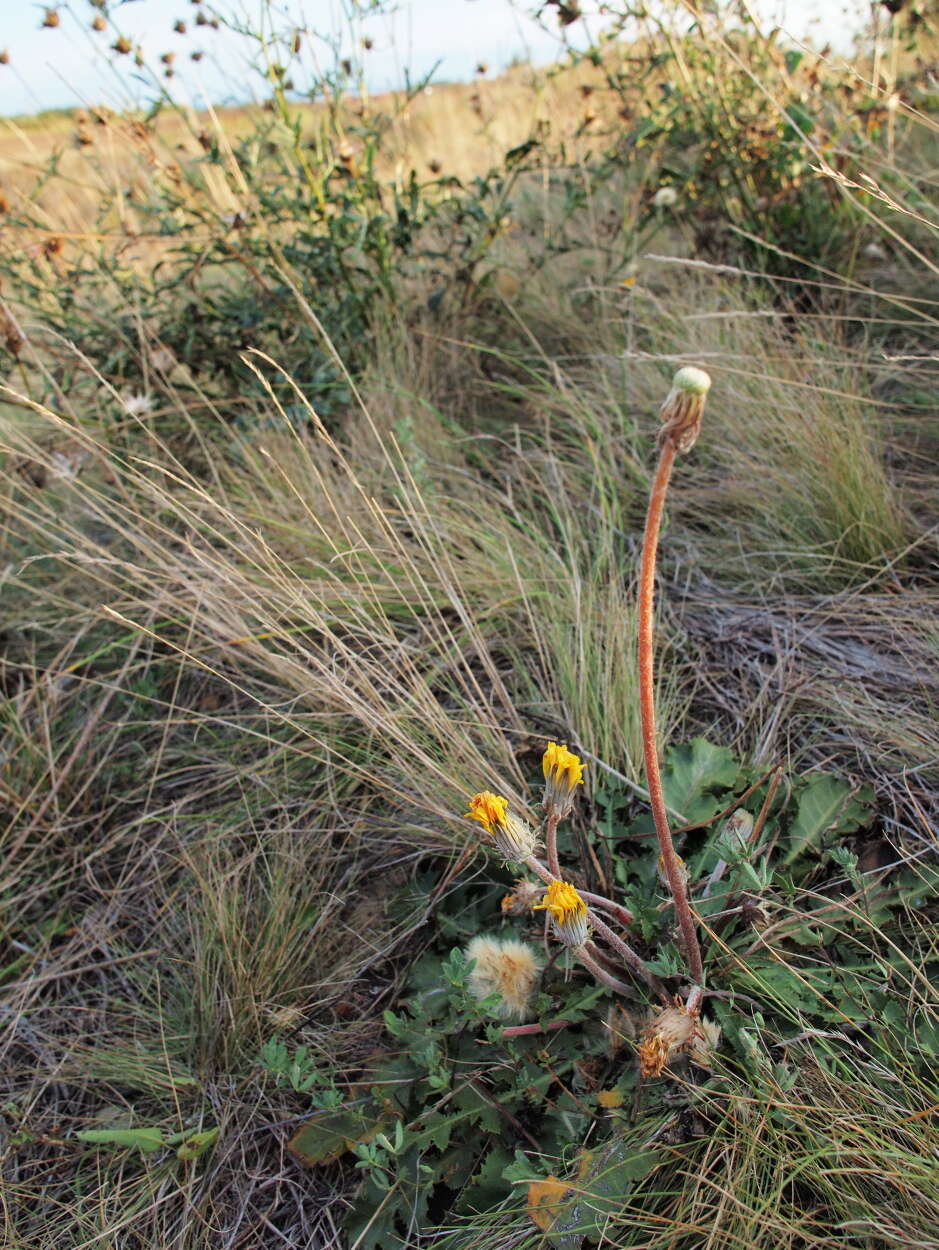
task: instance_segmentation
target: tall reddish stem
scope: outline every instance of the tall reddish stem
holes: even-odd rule
[[[642,738],[647,785],[664,871],[674,903],[692,981],[699,986],[703,980],[703,965],[693,917],[689,902],[686,878],[674,849],[661,780],[658,757],[655,710],[654,661],[654,593],[657,551],[663,511],[677,448],[669,437],[662,441],[659,459],[652,485],[646,519],[641,561],[638,608],[638,657]]]

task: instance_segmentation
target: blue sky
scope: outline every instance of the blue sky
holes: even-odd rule
[[[108,49],[119,32],[141,45],[154,61],[165,51],[177,51],[175,86],[196,103],[206,96],[218,103],[243,101],[252,91],[245,53],[236,36],[193,26],[199,8],[189,0],[124,0],[110,5],[115,26],[106,34],[96,34],[89,28],[94,11],[87,0],[58,5],[60,24],[57,29],[40,29],[46,5],[23,0],[0,0],[0,48],[7,48],[11,62],[0,66],[0,115],[35,112],[39,109],[103,103],[118,107],[141,102],[147,89],[127,57],[115,58],[120,72],[115,72]],[[405,67],[420,75],[440,61],[438,78],[467,79],[480,59],[497,71],[519,54],[544,63],[558,54],[557,35],[542,29],[526,15],[530,5],[509,0],[400,0],[395,18],[360,21],[353,37],[344,16],[353,7],[353,0],[276,0],[275,7],[296,21],[326,36],[345,29],[345,47],[355,46],[355,36],[368,35],[375,45],[366,57],[369,86],[374,90],[402,84]],[[870,10],[861,0],[756,0],[754,8],[798,37],[809,33],[817,45],[830,38],[844,46],[846,30],[857,29]],[[262,0],[215,0],[216,11],[256,21]],[[205,58],[196,66],[188,58],[196,46],[205,50]],[[184,37],[172,31],[176,19],[186,21],[188,32]],[[319,55],[330,59],[325,43],[320,44]],[[306,65],[313,71],[310,46]]]

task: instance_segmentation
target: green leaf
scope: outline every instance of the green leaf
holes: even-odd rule
[[[840,1012],[826,1001],[835,989],[836,973],[831,967],[817,965],[791,966],[768,957],[754,955],[748,959],[745,967],[734,971],[731,978],[732,984],[750,995],[759,997],[766,1007],[791,1014],[797,1012],[840,1021]]]
[[[124,1148],[136,1148],[145,1153],[151,1153],[163,1148],[166,1144],[160,1129],[156,1128],[134,1129],[88,1130],[75,1134],[79,1140],[94,1144]]]
[[[804,58],[804,53],[796,49],[788,49],[784,54],[786,68],[788,73],[793,74],[796,70]]]
[[[397,1221],[399,1205],[394,1198],[369,1194],[367,1198],[360,1196],[347,1217],[344,1230],[350,1245],[355,1245],[358,1250],[404,1250],[405,1242],[398,1230]]]
[[[723,801],[715,796],[715,791],[723,794],[734,788],[740,769],[729,749],[715,745],[700,737],[687,744],[670,747],[667,753],[663,779],[666,802],[674,811],[682,813],[687,823],[705,820],[722,809]]]
[[[341,1109],[316,1114],[303,1124],[290,1140],[287,1147],[288,1151],[303,1164],[310,1167],[333,1162],[356,1145],[370,1141],[387,1123],[389,1117],[372,1103],[361,1109]]]
[[[177,1156],[181,1161],[190,1161],[199,1157],[211,1148],[217,1140],[221,1131],[216,1127],[211,1129],[196,1133],[189,1137],[178,1147]]]
[[[801,854],[820,848],[826,835],[854,832],[870,823],[873,813],[870,805],[873,797],[869,789],[856,790],[849,781],[827,774],[815,774],[809,777],[801,793],[795,819],[789,833],[789,845],[781,861],[783,868],[791,865]]]
[[[576,1174],[567,1187],[551,1178],[534,1184],[529,1190],[529,1213],[534,1222],[544,1229],[547,1242],[557,1250],[578,1250],[586,1236],[594,1238],[602,1237],[610,1216],[620,1212],[634,1183],[648,1175],[663,1157],[661,1151],[639,1146],[634,1142],[618,1137],[598,1151],[584,1151],[580,1153]]]
[[[476,1172],[460,1197],[459,1209],[465,1212],[474,1211],[483,1213],[497,1206],[511,1189],[503,1174],[505,1169],[512,1166],[512,1157],[504,1147],[496,1145],[486,1156],[482,1165]]]

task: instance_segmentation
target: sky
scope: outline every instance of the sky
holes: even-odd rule
[[[0,116],[104,103],[116,108],[143,103],[151,86],[127,57],[115,57],[108,49],[120,33],[144,48],[148,60],[158,64],[161,53],[176,51],[174,89],[197,106],[207,98],[218,104],[243,102],[261,89],[252,83],[243,41],[231,33],[193,26],[200,7],[194,0],[110,0],[109,9],[113,23],[103,35],[91,30],[91,0],[73,0],[56,6],[60,20],[57,28],[41,28],[47,5],[24,0],[0,0],[0,50],[6,49],[10,62],[0,65]],[[395,16],[348,20],[349,10],[368,8],[368,0],[273,0],[273,7],[291,21],[324,37],[304,44],[305,72],[314,75],[314,57],[331,64],[330,40],[340,39],[343,53],[360,48],[363,37],[372,39],[372,49],[363,55],[368,87],[374,91],[403,85],[406,71],[419,77],[435,68],[438,79],[461,80],[471,77],[478,62],[486,62],[496,73],[518,56],[543,64],[557,57],[560,47],[555,30],[545,30],[529,17],[533,0],[399,0]],[[851,34],[869,18],[870,8],[863,0],[754,0],[753,7],[768,24],[777,24],[797,39],[808,36],[817,47],[829,40],[846,52]],[[207,0],[203,7],[255,26],[264,0]],[[585,3],[595,33],[603,24],[594,4]],[[185,36],[172,31],[177,19],[186,22]],[[205,52],[197,65],[188,56],[197,47]]]

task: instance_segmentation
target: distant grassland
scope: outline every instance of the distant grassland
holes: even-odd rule
[[[413,167],[423,179],[446,175],[465,180],[501,162],[506,152],[539,132],[554,143],[579,139],[581,149],[589,146],[589,131],[598,127],[600,116],[580,88],[599,85],[599,75],[586,66],[561,72],[518,65],[495,78],[481,76],[472,84],[435,83],[408,100],[401,92],[363,98],[361,106],[388,115],[389,129],[379,171],[382,177],[403,179]],[[141,151],[141,136],[131,120],[106,111],[57,110],[35,116],[0,120],[0,188],[14,217],[21,196],[41,205],[49,230],[65,234],[87,232],[100,224],[101,205],[123,200],[121,226],[146,229],[131,207],[136,196],[146,200],[154,163]],[[147,135],[159,165],[169,166],[202,155],[199,137],[218,129],[232,147],[256,133],[270,118],[259,105],[240,108],[225,107],[206,113],[164,113],[158,117]],[[312,139],[325,116],[323,104],[291,106]],[[340,125],[348,128],[353,149],[357,105],[353,99],[342,104]],[[37,193],[36,183],[56,157],[55,173]],[[271,142],[279,138],[274,125]]]

